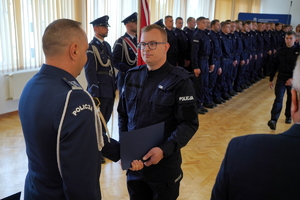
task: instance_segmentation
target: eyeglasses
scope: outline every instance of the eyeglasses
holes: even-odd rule
[[[155,50],[157,48],[157,44],[166,44],[166,42],[150,42],[146,43],[143,42],[139,43],[138,42],[137,48],[143,50],[145,49],[146,45],[148,45],[148,48],[151,50]]]

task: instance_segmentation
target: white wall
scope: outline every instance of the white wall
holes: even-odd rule
[[[291,24],[294,28],[299,24],[300,24],[300,11],[299,13],[300,7],[300,0],[293,0],[292,2],[292,6],[290,9],[291,1],[289,0],[261,0],[261,8],[260,13],[273,14],[290,14],[292,15]]]
[[[6,100],[7,98],[7,92],[8,84],[5,77],[4,78],[5,74],[0,73],[0,115],[6,113],[12,112],[18,110],[18,108],[19,100]],[[87,86],[87,83],[85,78],[84,69],[79,76],[78,75],[77,79],[85,90]]]

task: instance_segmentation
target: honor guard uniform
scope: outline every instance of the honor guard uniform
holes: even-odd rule
[[[107,35],[109,26],[108,21],[109,17],[106,15],[95,20],[90,23],[94,28],[95,35],[93,39],[89,44],[89,47],[87,53],[87,62],[85,66],[85,73],[88,84],[88,91],[94,99],[96,104],[100,105],[100,111],[101,111],[106,122],[108,122],[112,113],[113,109],[116,88],[115,83],[115,75],[112,63],[112,57],[111,47],[104,39]],[[102,131],[105,131],[104,127]]]
[[[99,182],[101,167],[100,159],[102,155],[116,162],[120,159],[120,150],[119,143],[111,138],[109,143],[106,135],[102,135],[101,124],[96,109],[97,109],[90,94],[84,90],[73,76],[66,71],[51,65],[44,64],[39,71],[26,85],[21,95],[19,107],[19,113],[25,139],[29,170],[26,177],[24,192],[24,199],[36,200],[43,199],[85,199],[96,200],[101,199],[100,187]],[[37,124],[37,120],[43,121]]]
[[[122,22],[126,26],[127,32],[115,42],[113,50],[113,63],[115,68],[119,70],[117,77],[118,81],[118,88],[119,92],[121,91],[124,81],[125,73],[130,69],[136,66],[137,64],[137,35],[136,37],[137,30],[136,25],[137,27],[137,14],[136,12],[125,18]],[[127,24],[132,25],[128,27],[129,26]]]

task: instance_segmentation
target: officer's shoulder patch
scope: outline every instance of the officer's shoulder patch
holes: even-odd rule
[[[186,79],[190,77],[189,72],[188,72],[184,69],[182,67],[174,66],[174,67],[171,72],[171,73],[180,77],[184,79]]]
[[[193,42],[199,43],[199,40],[193,40]]]
[[[68,78],[63,77],[62,79],[73,89],[71,90],[83,90],[83,89],[79,83],[74,80],[70,81],[66,79]]]

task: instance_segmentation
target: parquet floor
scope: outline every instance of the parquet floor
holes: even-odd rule
[[[206,115],[199,115],[200,125],[199,129],[187,146],[182,149],[184,177],[181,184],[179,200],[205,200],[210,199],[210,195],[213,184],[229,140],[233,137],[247,134],[262,133],[268,133],[272,134],[279,133],[289,128],[291,126],[284,123],[284,115],[281,115],[277,125],[277,131],[271,131],[266,124],[269,119],[271,107],[274,99],[274,93],[268,86],[268,79],[264,79],[242,93],[234,97],[228,102],[210,110]],[[25,150],[25,146],[17,113],[12,115],[0,118],[0,199],[13,193],[23,190],[24,181],[27,170],[27,160]],[[108,161],[102,166],[101,183],[102,197],[106,200],[122,200],[128,199],[125,178],[125,172],[121,170],[120,164]],[[117,138],[117,115],[115,111],[114,117],[114,126],[108,125],[113,128],[113,137]]]

